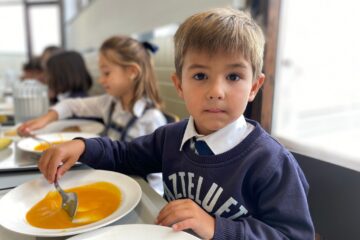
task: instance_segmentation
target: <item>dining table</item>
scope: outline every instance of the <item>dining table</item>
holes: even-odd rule
[[[40,156],[38,153],[28,152],[18,147],[18,142],[22,139],[19,137],[14,137],[11,145],[4,149],[0,150],[0,199],[15,188],[20,185],[29,181],[43,177],[37,167],[37,162]],[[154,224],[159,211],[165,206],[166,202],[156,191],[152,189],[149,185],[143,178],[136,176],[129,176],[139,184],[142,191],[141,198],[139,202],[135,208],[123,217],[107,226],[110,226],[124,224]],[[56,240],[61,239],[66,239],[72,236],[52,237],[44,237],[24,235],[7,229],[0,225],[0,240],[23,240],[46,239]],[[74,166],[68,171],[77,171],[91,168],[82,163]],[[3,133],[7,131],[13,131],[15,126],[2,126],[1,131]],[[2,112],[0,105],[0,113]]]

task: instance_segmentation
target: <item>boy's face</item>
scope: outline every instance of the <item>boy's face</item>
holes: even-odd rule
[[[244,113],[247,103],[253,100],[264,81],[265,76],[262,73],[258,78],[253,81],[253,72],[251,64],[240,54],[235,54],[225,55],[220,52],[210,55],[206,52],[194,51],[188,50],[185,56],[182,71],[182,75],[181,80],[175,73],[172,78],[175,86],[180,97],[184,99],[188,111],[194,119],[196,128],[199,134],[208,135],[224,127],[237,119]]]

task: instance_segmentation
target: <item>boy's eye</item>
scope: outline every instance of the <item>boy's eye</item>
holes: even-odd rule
[[[111,73],[109,72],[103,72],[104,77],[105,76],[107,76]]]
[[[240,76],[238,74],[232,73],[233,74],[229,74],[227,77],[228,80],[232,81],[236,81],[240,80]]]
[[[207,78],[206,74],[202,73],[198,73],[194,75],[193,78],[197,80],[200,80],[207,79]]]

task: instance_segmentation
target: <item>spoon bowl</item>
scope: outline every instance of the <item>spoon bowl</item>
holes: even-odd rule
[[[56,178],[54,182],[54,183],[56,190],[60,193],[62,200],[61,207],[70,217],[72,221],[76,213],[78,206],[78,197],[76,193],[74,192],[65,192],[60,186]]]

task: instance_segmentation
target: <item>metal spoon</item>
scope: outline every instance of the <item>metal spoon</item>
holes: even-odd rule
[[[62,209],[70,216],[71,220],[73,220],[74,216],[75,216],[78,205],[78,198],[76,193],[74,192],[65,192],[60,186],[57,179],[57,173],[55,177],[54,185],[56,189],[59,193],[61,196],[62,203],[61,204]],[[33,134],[30,135],[30,136],[35,139],[39,141],[46,142],[49,146],[50,148],[52,145],[52,143],[45,139],[39,137]]]
[[[65,192],[60,186],[57,180],[57,177],[55,177],[54,185],[55,185],[56,190],[60,193],[62,200],[61,206],[70,217],[72,221],[76,213],[78,205],[78,198],[76,193],[74,192]]]

